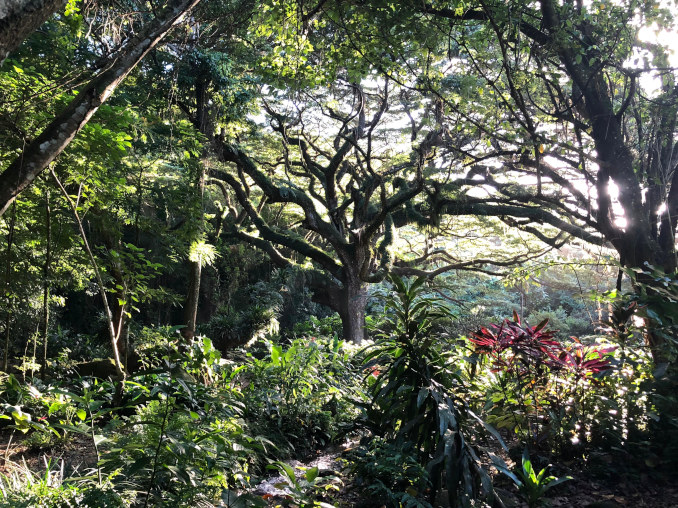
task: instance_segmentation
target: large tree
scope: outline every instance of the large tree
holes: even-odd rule
[[[617,6],[606,2],[559,2],[543,0],[537,4],[478,2],[477,7],[463,12],[429,6],[424,9],[435,24],[443,19],[464,30],[450,39],[476,81],[471,86],[474,93],[491,95],[492,108],[500,114],[470,108],[438,84],[430,83],[452,112],[463,115],[469,124],[476,124],[478,136],[489,139],[491,149],[468,151],[458,146],[458,150],[475,160],[493,161],[501,170],[522,173],[529,186],[521,188],[497,187],[505,198],[542,207],[581,226],[614,247],[623,266],[642,270],[648,264],[673,274],[677,267],[675,231],[678,218],[678,159],[676,121],[678,103],[675,70],[668,65],[668,49],[657,42],[642,41],[640,29],[656,22],[661,26],[672,18],[651,2],[626,2]],[[667,359],[661,334],[648,334],[655,361]],[[478,40],[491,41],[493,61]],[[510,223],[527,228],[533,225],[513,218]],[[644,77],[654,77],[656,90],[650,89]],[[437,206],[443,214],[449,205],[443,200]]]
[[[548,0],[533,3],[480,0],[476,2],[380,3],[342,2],[318,7],[325,21],[317,40],[310,36],[316,54],[333,51],[343,56],[350,73],[371,68],[426,96],[437,98],[443,146],[452,159],[474,170],[474,178],[463,185],[482,186],[487,192],[483,199],[458,194],[459,181],[448,182],[427,193],[428,201],[413,205],[417,221],[428,224],[449,214],[496,215],[509,225],[538,235],[543,241],[555,245],[563,239],[557,230],[590,243],[613,246],[624,266],[641,270],[649,264],[672,274],[676,269],[675,231],[678,212],[676,121],[678,98],[674,68],[669,65],[669,50],[658,41],[641,40],[642,28],[670,26],[673,15],[658,2],[559,2]],[[648,336],[655,360],[666,359],[661,335]],[[536,228],[542,223],[553,226],[550,236]],[[658,89],[648,88],[646,77],[654,78]]]
[[[485,157],[471,157],[478,145],[486,141],[467,128],[466,111],[447,112],[441,90],[432,86],[430,75],[432,51],[419,43],[431,35],[411,28],[412,42],[391,45],[389,38],[380,43],[408,53],[401,69],[347,56],[352,50],[338,41],[338,54],[330,56],[326,74],[307,64],[324,62],[312,46],[304,46],[306,32],[286,40],[287,29],[275,39],[276,47],[257,60],[264,69],[263,78],[274,85],[295,82],[295,90],[274,106],[276,92],[266,92],[263,101],[271,133],[254,135],[256,142],[235,143],[228,120],[219,115],[224,87],[232,88],[232,82],[219,73],[225,58],[197,52],[188,53],[193,79],[175,102],[210,142],[212,152],[219,163],[228,163],[233,170],[217,166],[211,173],[213,183],[219,183],[231,212],[226,228],[231,234],[266,251],[274,262],[284,267],[293,263],[295,257],[310,260],[314,269],[307,275],[317,300],[341,314],[345,338],[359,342],[364,336],[364,316],[367,284],[380,281],[390,272],[433,276],[453,268],[475,268],[519,262],[535,252],[478,259],[456,259],[443,248],[424,248],[417,256],[403,257],[394,254],[394,230],[412,225],[439,232],[452,214],[498,217],[515,226],[515,216],[524,219],[524,228],[552,247],[562,246],[569,233],[596,244],[604,240],[575,218],[536,205],[526,198],[516,199],[511,193],[523,172],[514,169],[511,178],[484,163]],[[318,28],[314,41],[327,47],[342,34],[361,36],[359,29],[378,26],[364,15],[356,32],[346,32],[346,13],[338,15],[334,28],[315,22],[320,15],[337,16],[335,10],[324,12],[322,3],[310,12],[296,11],[298,22],[291,28],[307,32],[311,24]],[[275,224],[275,208],[281,207],[298,218],[292,228]],[[336,80],[325,94],[315,85],[326,84],[332,76]],[[382,78],[364,77],[371,69],[381,69]],[[263,150],[262,139],[274,139],[270,151]],[[433,63],[441,61],[440,47],[435,47]],[[422,263],[433,265],[427,272],[420,268]],[[230,207],[232,196],[241,208]],[[372,41],[364,47],[380,47]]]
[[[239,144],[226,138],[224,131],[217,133],[207,104],[213,102],[199,94],[192,106],[184,103],[183,108],[194,122],[210,139],[217,162],[210,173],[210,183],[218,184],[232,212],[225,218],[228,233],[267,252],[274,263],[284,267],[310,260],[306,277],[314,292],[314,299],[340,313],[345,339],[360,342],[365,336],[364,320],[368,284],[383,280],[389,272],[434,275],[455,268],[481,268],[488,264],[505,265],[526,260],[540,249],[507,253],[494,259],[456,259],[451,252],[431,247],[425,232],[417,233],[423,245],[421,249],[398,250],[397,231],[422,226],[435,235],[431,227],[436,222],[429,204],[432,194],[455,187],[459,201],[482,204],[466,192],[474,186],[474,168],[468,169],[452,164],[441,165],[439,150],[450,133],[433,120],[433,102],[424,100],[415,105],[402,88],[385,79],[360,85],[339,80],[330,90],[283,97],[276,102],[274,94],[262,99],[270,131],[261,133],[258,141]],[[413,121],[405,127],[397,125],[398,119],[411,114]],[[279,223],[278,218],[283,210],[293,225]],[[416,267],[426,264],[436,265],[426,272]]]

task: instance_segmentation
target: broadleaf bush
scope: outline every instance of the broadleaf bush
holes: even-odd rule
[[[402,447],[409,443],[419,463],[426,469],[431,487],[426,497],[432,504],[442,488],[447,489],[449,506],[470,506],[475,499],[493,500],[495,496],[490,477],[481,464],[473,443],[479,436],[477,418],[467,403],[468,386],[460,363],[453,360],[457,353],[455,348],[446,347],[446,341],[435,331],[439,320],[449,319],[451,313],[440,301],[427,295],[425,291],[425,277],[407,281],[392,275],[393,290],[385,296],[384,316],[375,330],[375,342],[364,350],[364,366],[367,372],[366,380],[371,400],[365,407],[364,423],[373,434]]]

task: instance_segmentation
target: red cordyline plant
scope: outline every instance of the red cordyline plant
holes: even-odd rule
[[[565,347],[555,337],[555,331],[546,329],[548,318],[534,326],[524,325],[514,310],[513,321],[506,319],[499,325],[490,325],[493,330],[483,327],[477,332],[471,334],[470,341],[475,344],[477,353],[491,357],[493,366],[492,371],[496,373],[518,365],[523,367],[519,373],[526,374],[530,367],[548,367],[553,370],[567,369],[573,372],[576,377],[580,378],[601,373],[611,369],[610,361],[603,357],[615,349],[595,346],[585,346],[575,337],[571,337],[575,344]]]
[[[558,356],[552,356],[551,365],[553,369],[563,368],[571,371],[577,379],[604,373],[612,369],[610,362],[605,356],[615,350],[615,347],[601,348],[597,345],[585,346],[575,337],[570,337],[574,342],[573,346],[563,347]]]
[[[549,320],[545,320],[535,326],[522,325],[519,317],[515,311],[512,320],[506,319],[499,325],[490,325],[493,330],[483,327],[477,332],[472,334],[470,339],[476,346],[476,352],[491,357],[493,365],[492,372],[504,371],[514,367],[518,369],[520,375],[528,374],[532,367],[550,366],[550,360],[557,356],[562,348],[561,344],[553,337],[556,332],[544,329]]]
[[[572,336],[573,345],[565,346],[555,338],[555,332],[546,328],[548,320],[544,320],[535,326],[521,323],[519,316],[514,311],[512,320],[506,319],[499,325],[484,327],[471,335],[470,340],[475,346],[476,353],[489,359],[491,372],[498,374],[495,386],[502,395],[501,400],[492,397],[494,409],[490,411],[493,425],[520,428],[529,442],[537,443],[547,429],[552,432],[552,421],[555,414],[562,411],[570,433],[579,432],[588,412],[584,402],[590,382],[594,382],[597,376],[611,369],[610,361],[605,357],[613,348],[605,349],[595,345],[585,346],[577,339]]]

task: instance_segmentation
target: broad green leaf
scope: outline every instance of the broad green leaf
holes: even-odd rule
[[[305,477],[308,482],[314,482],[317,477],[319,473],[319,469],[317,466],[311,468],[306,471]]]

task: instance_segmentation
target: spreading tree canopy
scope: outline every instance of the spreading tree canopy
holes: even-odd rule
[[[678,186],[673,185],[676,177],[676,71],[668,64],[669,50],[658,41],[643,42],[641,29],[655,23],[659,28],[672,22],[671,12],[651,3],[555,2],[547,0],[537,3],[480,1],[476,3],[434,2],[415,5],[385,2],[316,4],[312,9],[296,8],[279,19],[294,18],[281,37],[283,49],[267,60],[268,70],[285,71],[299,83],[312,84],[323,79],[323,63],[329,59],[327,74],[344,77],[356,90],[357,106],[333,150],[325,154],[319,169],[313,166],[315,147],[285,124],[288,119],[274,118],[272,125],[300,155],[293,164],[310,175],[310,184],[286,191],[259,177],[250,156],[232,145],[221,149],[221,160],[234,162],[243,173],[265,189],[272,201],[294,201],[307,213],[318,200],[314,186],[329,185],[326,177],[339,175],[330,161],[345,158],[341,149],[359,151],[368,176],[370,148],[359,148],[361,139],[368,140],[376,121],[363,110],[362,84],[378,75],[432,102],[433,118],[415,148],[414,175],[407,177],[407,166],[394,165],[390,177],[401,186],[390,195],[373,180],[362,188],[369,190],[362,204],[367,209],[381,199],[381,210],[368,217],[364,230],[371,233],[398,221],[435,225],[446,215],[498,216],[506,224],[532,233],[547,244],[559,247],[567,236],[616,249],[623,267],[642,268],[648,264],[672,273],[676,269],[675,230],[678,213]],[[425,179],[425,166],[454,166],[463,179]],[[332,236],[325,226],[332,223],[331,200],[324,223],[306,217],[304,223],[329,242]],[[270,234],[257,241],[269,251],[282,239]],[[390,264],[371,265],[358,255],[356,266],[373,267],[372,278]],[[312,250],[305,253],[332,273],[331,263]],[[655,91],[644,84],[646,75],[655,79]],[[246,198],[233,180],[229,181],[243,203]],[[435,146],[438,150],[432,161],[425,162]],[[659,357],[660,344],[654,343],[655,357]],[[378,227],[368,220],[383,218]],[[402,198],[402,208],[390,207]],[[363,268],[361,280],[370,280]],[[464,191],[473,187],[485,193]]]
[[[217,191],[219,209],[212,227],[201,213],[195,222],[196,236],[215,244],[224,233],[262,249],[277,265],[304,264],[317,299],[341,313],[346,338],[361,340],[367,284],[381,280],[390,272],[433,275],[457,266],[488,270],[525,259],[546,246],[556,248],[573,241],[616,249],[621,265],[638,270],[650,265],[668,273],[676,271],[675,232],[678,210],[676,122],[678,90],[668,48],[655,39],[643,38],[649,26],[659,30],[673,24],[673,13],[658,2],[455,1],[401,2],[382,0],[308,3],[289,0],[259,3],[204,0],[188,31],[159,51],[155,45],[198,1],[194,0],[145,17],[140,29],[113,50],[100,53],[106,64],[92,57],[79,60],[92,70],[77,95],[51,117],[40,122],[6,160],[0,178],[0,213],[61,153],[103,102],[148,53],[137,82],[146,87],[127,96],[171,109],[192,125],[191,135],[202,144],[202,152],[191,155],[196,172],[194,201],[204,203],[206,192]],[[430,239],[455,226],[455,217],[474,217],[534,236],[541,247],[491,258],[460,259]],[[200,270],[191,283],[189,327],[194,329]],[[407,252],[396,239],[411,233],[422,243]],[[656,359],[661,359],[661,338],[650,337]],[[108,40],[101,36],[81,54]]]

